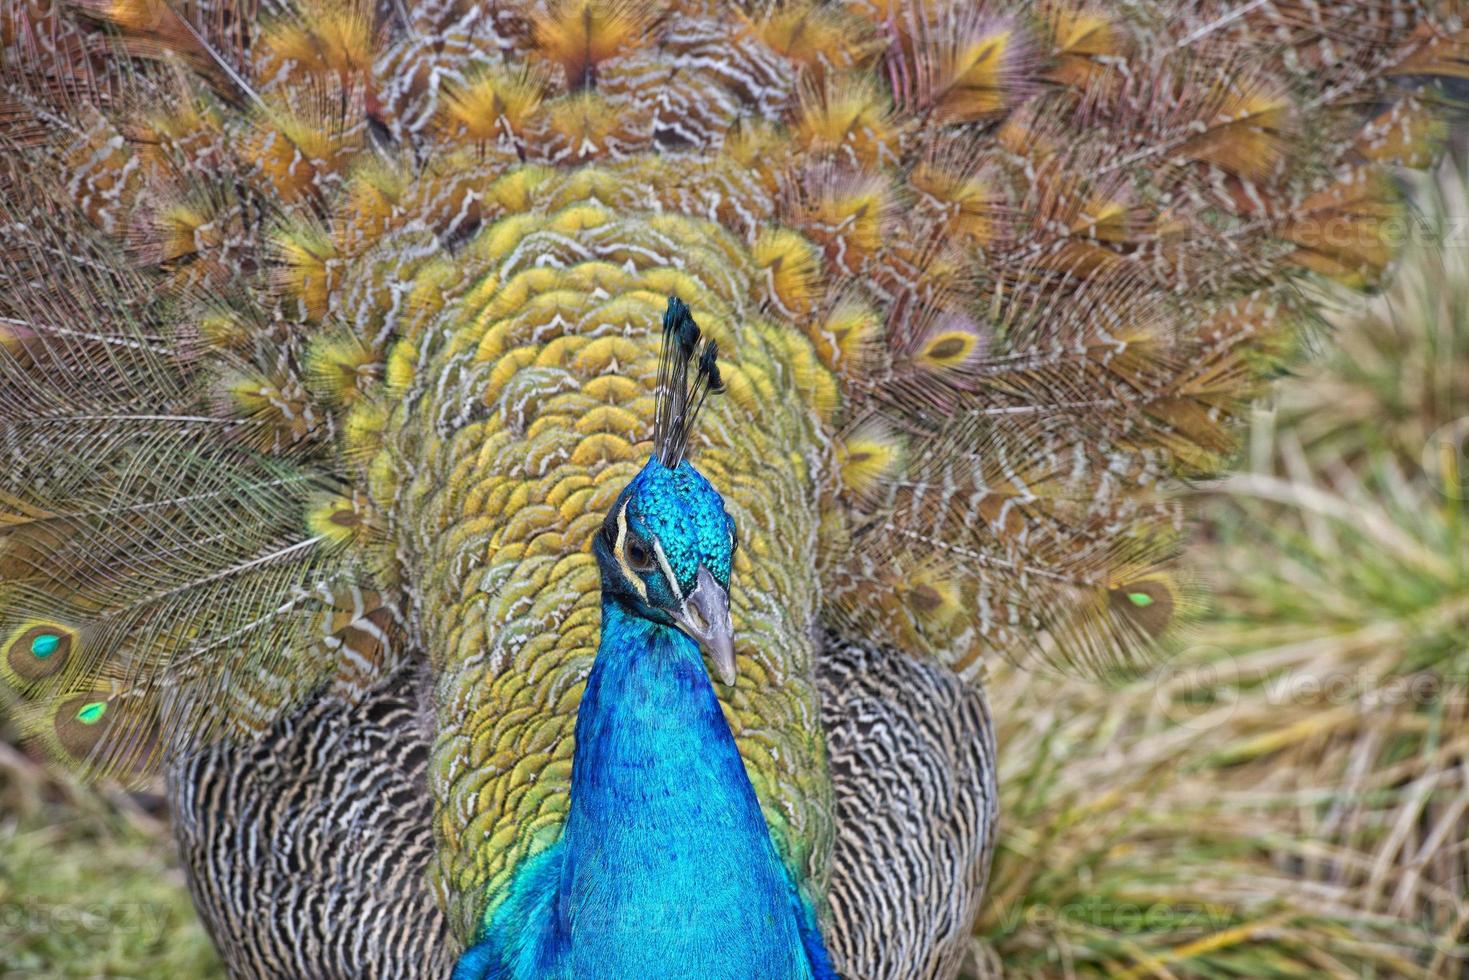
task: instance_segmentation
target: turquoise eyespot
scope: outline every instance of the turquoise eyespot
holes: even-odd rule
[[[17,632],[0,651],[1,668],[24,684],[37,683],[56,676],[67,668],[76,635],[67,628],[50,624],[39,624]]]
[[[77,712],[76,719],[83,724],[90,725],[94,724],[101,720],[107,709],[107,703],[103,701],[93,701],[85,704]]]

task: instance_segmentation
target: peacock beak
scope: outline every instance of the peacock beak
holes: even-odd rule
[[[734,683],[736,673],[728,592],[702,564],[698,570],[694,588],[674,617],[679,626],[709,654],[721,682],[727,685]]]

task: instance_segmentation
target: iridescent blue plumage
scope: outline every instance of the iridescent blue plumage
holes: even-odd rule
[[[734,542],[731,523],[716,492],[687,461],[670,471],[654,458],[619,498],[596,545],[603,581],[601,641],[577,718],[570,813],[560,841],[519,870],[511,891],[460,963],[455,979],[595,977],[646,980],[657,977],[760,978],[821,978],[834,976],[812,914],[779,858],[695,641],[674,623],[674,609],[697,591],[701,568],[727,589]]]
[[[516,870],[507,897],[491,911],[475,943],[459,961],[454,980],[537,980],[584,977],[630,980],[683,977],[747,980],[822,980],[835,977],[814,916],[774,845],[699,649],[703,647],[724,683],[733,683],[735,669],[728,602],[736,530],[715,488],[683,457],[690,428],[705,393],[720,389],[713,345],[705,346],[692,386],[686,376],[700,335],[684,304],[670,300],[659,386],[659,422],[653,457],[618,497],[593,543],[601,574],[602,614],[599,648],[576,719],[570,810],[559,841]]]

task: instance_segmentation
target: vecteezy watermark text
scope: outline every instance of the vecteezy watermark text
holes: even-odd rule
[[[0,941],[13,936],[42,933],[53,935],[106,935],[129,934],[138,935],[148,942],[157,942],[163,937],[169,914],[168,906],[146,902],[52,902],[37,900],[22,900],[0,904]]]

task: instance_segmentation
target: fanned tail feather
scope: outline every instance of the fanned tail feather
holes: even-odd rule
[[[349,546],[366,534],[361,504],[339,478],[297,451],[271,458],[253,448],[269,419],[212,412],[191,324],[177,317],[121,250],[96,234],[34,158],[19,154],[5,163],[0,313],[0,455],[5,515],[0,522],[0,677],[22,731],[36,736],[61,759],[90,773],[135,778],[151,772],[164,757],[217,737],[253,735],[310,692],[356,670],[368,681],[391,662],[397,629],[389,605],[368,587],[371,572]]]
[[[1312,275],[1372,288],[1391,264],[1399,203],[1390,168],[1430,164],[1444,128],[1433,76],[1469,77],[1469,31],[1459,2],[1258,0],[1134,4],[928,0],[751,3],[518,0],[494,4],[380,0],[18,0],[0,15],[0,684],[25,728],[79,767],[127,775],[210,738],[256,734],[316,687],[366,691],[415,647],[437,671],[442,699],[433,773],[441,879],[454,929],[467,937],[505,876],[558,828],[587,621],[546,583],[596,582],[576,560],[623,456],[642,458],[652,416],[670,446],[706,371],[666,420],[656,408],[644,335],[671,294],[721,343],[729,394],[698,438],[735,444],[726,419],[776,405],[806,441],[767,458],[808,497],[749,471],[715,475],[773,512],[745,515],[779,546],[813,547],[816,571],[748,565],[738,576],[777,606],[805,587],[818,597],[758,613],[783,630],[787,611],[868,646],[931,655],[967,674],[994,653],[1100,674],[1141,664],[1171,642],[1197,602],[1172,569],[1186,522],[1174,489],[1229,463],[1237,415],[1311,320]],[[784,689],[737,693],[757,792],[807,878],[819,881],[831,838],[808,667],[798,652],[758,650]]]

